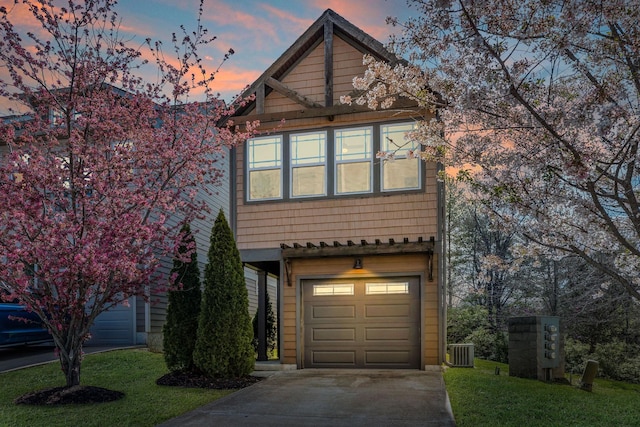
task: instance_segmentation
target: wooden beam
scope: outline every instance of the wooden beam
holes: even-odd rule
[[[334,83],[333,78],[333,43],[334,25],[332,20],[327,20],[324,24],[324,57],[325,97],[325,106],[330,108],[333,104],[333,87]]]
[[[394,103],[394,108],[386,110],[371,110],[365,105],[359,105],[355,104],[349,105],[345,104],[335,105],[330,107],[312,108],[274,113],[256,114],[251,114],[236,116],[232,117],[237,123],[239,119],[246,120],[258,120],[262,123],[279,122],[283,119],[287,121],[291,120],[326,117],[329,118],[340,115],[360,113],[371,113],[386,117],[395,113],[406,113],[418,116],[423,112],[415,103],[405,98],[401,98]]]
[[[301,258],[335,257],[342,256],[356,256],[377,255],[418,253],[433,254],[433,245],[429,242],[417,243],[413,243],[389,245],[390,244],[372,245],[363,246],[359,245],[347,246],[345,245],[309,248],[305,247],[284,249],[282,255],[284,259]]]
[[[265,98],[265,87],[263,83],[261,83],[256,87],[255,109],[258,114],[264,114]]]
[[[294,90],[290,88],[281,82],[277,80],[272,77],[267,77],[264,82],[279,93],[295,102],[308,108],[322,108],[322,105],[300,94]]]

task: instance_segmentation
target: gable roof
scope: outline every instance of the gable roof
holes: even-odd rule
[[[256,108],[261,109],[255,104],[260,104],[260,88],[264,87],[263,96],[275,90],[292,99],[308,109],[325,110],[333,106],[333,81],[332,70],[333,60],[332,41],[335,34],[355,48],[364,54],[369,54],[380,60],[388,62],[392,65],[400,62],[407,63],[404,59],[399,58],[385,48],[382,43],[372,37],[342,17],[331,9],[327,9],[267,70],[242,93],[242,98],[255,94],[257,99],[237,109],[235,116],[242,115]],[[281,79],[290,71],[313,49],[323,42],[327,41],[325,49],[325,104],[321,105],[290,89],[281,83]]]

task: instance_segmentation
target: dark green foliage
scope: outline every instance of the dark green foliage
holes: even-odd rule
[[[208,254],[208,261],[205,271],[204,290],[198,328],[198,333],[194,355],[194,361],[198,369],[209,376],[231,378],[245,376],[252,372],[255,361],[252,343],[253,334],[251,320],[248,310],[248,298],[241,259],[231,230],[221,209],[215,222],[211,236],[211,243]]]
[[[590,352],[590,345],[571,338],[566,339],[564,348],[565,352],[567,367],[567,371],[579,374],[583,372],[587,360],[596,360],[599,364],[599,376],[626,382],[640,384],[640,345],[626,343],[620,340],[615,339],[609,342],[597,345],[594,352]]]
[[[173,290],[168,291],[168,303],[166,321],[163,327],[163,344],[164,358],[169,371],[194,371],[193,353],[197,335],[197,328],[201,302],[200,273],[197,263],[197,255],[195,251],[195,242],[190,230],[189,225],[185,225],[182,230],[185,236],[184,243],[179,249],[179,254],[185,254],[189,248],[193,251],[189,262],[183,262],[177,257],[174,261],[171,273],[176,275],[173,284]]]
[[[465,306],[449,308],[447,312],[447,338],[449,344],[473,343],[475,356],[481,358],[506,363],[508,358],[508,339],[505,332],[496,331],[490,327],[487,317],[488,310],[485,307],[477,305],[467,305]]]
[[[487,320],[488,316],[488,310],[484,307],[477,305],[466,305],[458,307],[452,307],[447,309],[447,340],[449,344],[458,344],[465,343],[465,339],[477,329],[489,329],[489,324]]]
[[[266,328],[267,348],[267,352],[271,354],[274,352],[276,345],[277,333],[275,317],[270,300],[268,291],[265,296],[266,298]],[[260,313],[258,309],[254,318],[253,319],[253,345],[256,352],[258,348],[258,317]]]

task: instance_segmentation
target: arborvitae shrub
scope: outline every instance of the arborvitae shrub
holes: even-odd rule
[[[194,361],[198,369],[211,377],[231,378],[245,376],[253,372],[255,360],[252,342],[253,334],[251,320],[248,310],[248,297],[241,259],[231,230],[221,209],[215,222],[211,235],[211,243],[208,254],[208,262],[205,270],[203,295],[198,327],[197,339],[194,354]]]
[[[179,254],[185,254],[189,249],[193,251],[189,262],[184,262],[177,257],[173,261],[172,278],[175,273],[172,290],[168,291],[168,303],[166,321],[163,327],[163,344],[164,358],[169,371],[189,371],[194,370],[193,353],[195,346],[201,301],[201,292],[200,271],[197,264],[197,255],[195,251],[195,242],[191,233],[189,225],[185,225],[182,230],[185,236],[184,243],[179,249]]]

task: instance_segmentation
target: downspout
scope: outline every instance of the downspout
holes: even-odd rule
[[[238,235],[237,234],[237,199],[236,194],[237,174],[235,168],[237,156],[236,147],[231,147],[229,153],[229,187],[229,209],[230,211],[229,216],[230,226],[234,236]]]
[[[437,192],[437,213],[438,235],[437,242],[441,243],[435,248],[438,253],[438,284],[439,288],[438,297],[440,330],[439,331],[440,357],[440,363],[446,363],[447,341],[447,296],[446,294],[448,278],[446,272],[446,254],[448,242],[446,240],[446,206],[445,179],[439,177],[445,172],[444,163],[438,162],[436,166]],[[441,121],[440,111],[438,108],[434,116],[437,121]],[[444,130],[441,136],[444,138]]]
[[[439,289],[438,294],[439,318],[440,329],[439,332],[440,354],[440,364],[446,362],[446,352],[447,344],[446,340],[447,322],[446,285],[447,278],[446,273],[446,261],[445,257],[447,246],[445,225],[445,179],[438,179],[437,184],[437,205],[438,236],[436,242],[440,242],[436,246],[435,250],[438,255],[438,285]],[[436,168],[437,177],[444,173],[444,165],[438,161]]]

